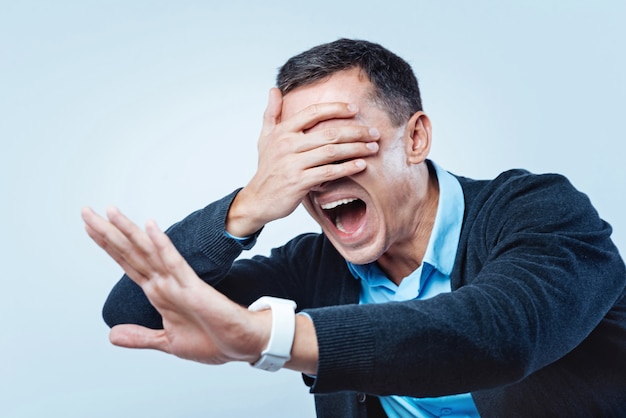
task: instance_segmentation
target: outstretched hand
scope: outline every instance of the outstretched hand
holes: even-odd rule
[[[255,362],[267,344],[271,327],[270,312],[251,312],[236,304],[201,280],[178,252],[169,239],[152,221],[147,223],[145,233],[114,207],[107,210],[108,220],[101,217],[89,208],[83,208],[82,215],[88,235],[117,262],[131,279],[141,287],[150,301],[162,316],[164,330],[155,330],[132,324],[119,325],[112,328],[110,335],[111,342],[116,345],[131,348],[146,348],[159,350],[183,358],[209,364],[220,364],[231,361]]]

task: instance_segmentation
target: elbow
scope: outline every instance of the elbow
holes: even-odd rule
[[[163,329],[162,317],[151,304],[140,287],[133,282],[128,277],[124,276],[115,286],[110,293],[107,298],[102,309],[102,316],[106,324],[110,327],[122,324],[135,324],[154,329]]]

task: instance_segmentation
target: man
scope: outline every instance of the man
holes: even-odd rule
[[[271,89],[259,143],[259,167],[248,185],[188,216],[163,234],[150,222],[144,233],[114,208],[108,210],[108,221],[85,208],[83,214],[88,234],[122,266],[126,274],[111,292],[104,309],[105,321],[112,327],[110,340],[119,346],[157,349],[188,359],[214,364],[241,360],[272,371],[284,366],[301,372],[315,395],[318,416],[356,417],[375,416],[618,416],[626,412],[626,268],[610,238],[611,227],[600,219],[586,197],[559,175],[534,175],[522,170],[507,171],[491,181],[478,181],[452,175],[427,159],[431,141],[431,123],[421,107],[418,85],[409,64],[382,47],[365,41],[343,39],[313,48],[289,60],[278,73],[278,89]],[[265,224],[288,215],[302,202],[324,233],[300,235],[267,256],[235,261],[243,249],[250,248]],[[282,299],[252,303],[265,294]],[[295,301],[301,313],[296,315],[288,299]]]

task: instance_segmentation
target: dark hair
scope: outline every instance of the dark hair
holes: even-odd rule
[[[337,72],[357,67],[362,69],[367,75],[374,88],[372,100],[389,114],[392,123],[396,126],[403,124],[416,112],[422,110],[422,107],[418,82],[409,64],[401,58],[378,44],[362,40],[343,39],[316,46],[289,59],[279,70],[277,77],[277,86],[284,95],[296,88],[314,83],[330,76]]]

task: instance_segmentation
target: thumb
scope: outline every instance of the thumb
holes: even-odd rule
[[[123,324],[112,327],[109,336],[110,342],[114,345],[127,348],[142,348],[153,349],[167,352],[167,339],[164,329],[157,330],[133,324]]]
[[[261,133],[261,136],[265,136],[269,134],[274,127],[280,122],[280,117],[282,109],[282,94],[278,88],[270,88],[269,94],[268,103],[263,116],[263,125]]]

